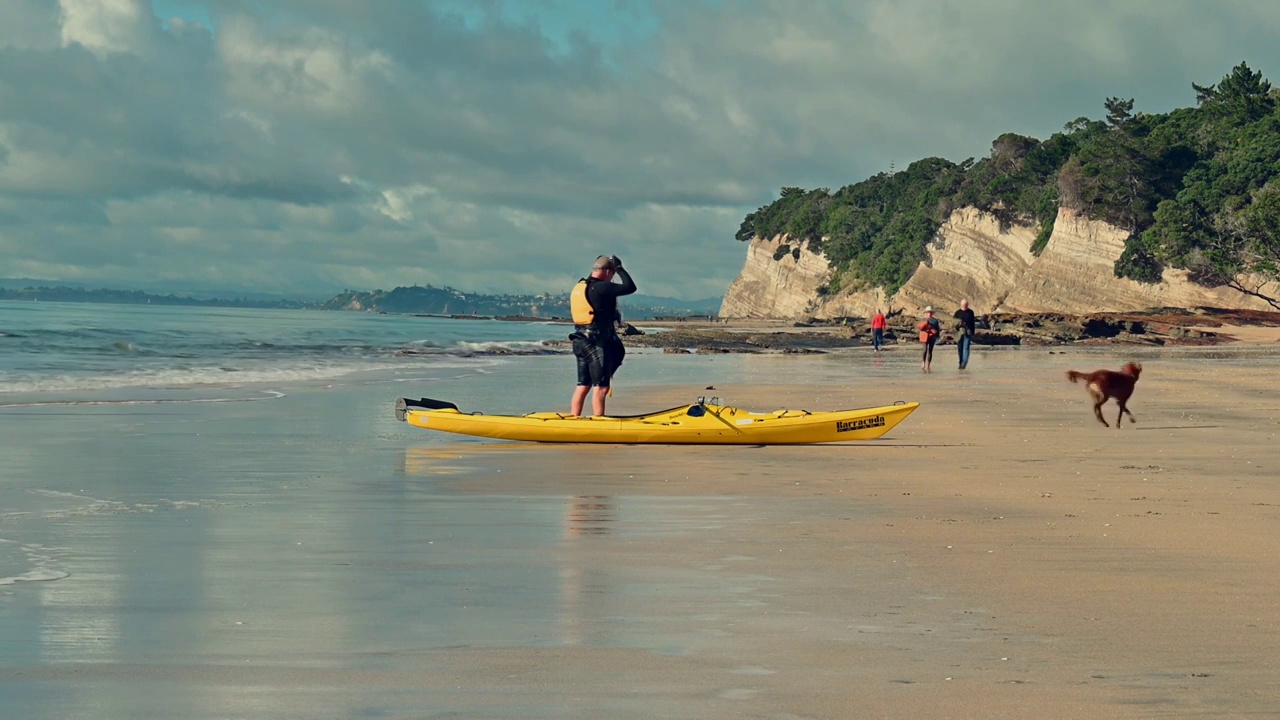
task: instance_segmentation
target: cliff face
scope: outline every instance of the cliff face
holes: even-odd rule
[[[1265,302],[1226,287],[1208,288],[1190,281],[1186,270],[1165,269],[1160,284],[1146,284],[1114,277],[1114,263],[1123,251],[1126,233],[1107,224],[1079,217],[1070,211],[1060,210],[1053,233],[1046,248],[1005,300],[1005,309],[1024,312],[1055,311],[1082,313],[1096,310],[1128,310],[1155,307],[1185,307],[1208,306],[1259,309],[1272,309]]]
[[[810,315],[820,318],[871,314],[878,307],[918,313],[928,304],[949,311],[966,298],[977,311],[1090,313],[1131,311],[1163,306],[1176,307],[1209,306],[1271,310],[1265,302],[1226,287],[1206,288],[1189,281],[1185,270],[1165,270],[1162,283],[1150,285],[1115,277],[1113,268],[1123,249],[1126,233],[1110,225],[1060,210],[1048,245],[1038,257],[1029,252],[1037,231],[1033,228],[1013,227],[1002,232],[996,219],[973,208],[956,209],[927,249],[928,259],[890,299],[880,290],[852,290],[819,299],[815,289],[826,281],[829,271],[825,258],[803,250],[800,259],[812,258],[803,269],[789,257],[773,262],[773,251],[786,240],[753,240],[742,274],[731,287],[720,312],[722,317],[798,317]],[[1262,291],[1280,295],[1280,288],[1273,282]],[[772,278],[780,281],[773,288],[766,287]]]
[[[795,253],[795,246],[787,246],[789,251],[778,260],[773,257],[788,242],[784,235],[772,239],[756,238],[749,243],[746,261],[741,272],[727,290],[719,313],[721,317],[744,318],[779,318],[800,317],[811,313],[818,300],[817,289],[828,281],[830,268],[824,256],[803,248]]]

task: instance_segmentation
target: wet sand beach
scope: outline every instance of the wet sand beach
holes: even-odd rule
[[[13,584],[0,599],[0,694],[21,718],[119,717],[972,718],[1264,717],[1280,708],[1280,450],[1280,354],[1269,344],[1211,348],[978,349],[964,374],[940,347],[931,374],[920,374],[913,346],[816,356],[630,356],[609,409],[613,414],[643,412],[712,394],[740,407],[830,409],[917,399],[922,408],[878,442],[798,447],[556,446],[474,440],[416,430],[390,418],[393,397],[442,390],[375,382],[237,405],[7,412],[0,419],[26,453],[11,465],[12,484],[48,505],[0,520],[0,537],[23,535],[61,579]],[[1084,388],[1066,382],[1064,371],[1114,367],[1131,358],[1145,365],[1131,408],[1139,422],[1105,429],[1093,418]],[[566,361],[556,356],[522,363],[530,404],[559,406],[568,394],[546,378]],[[478,378],[447,387],[468,409],[512,412],[516,403]],[[85,470],[70,458],[96,452],[110,470]]]
[[[597,650],[562,649],[538,676],[588,697],[617,697],[622,690],[658,686],[666,697],[683,697],[672,717],[1237,717],[1276,712],[1280,677],[1275,658],[1280,645],[1280,450],[1280,391],[1274,388],[1275,356],[1228,353],[1150,353],[1133,407],[1139,422],[1108,430],[1094,420],[1082,386],[1066,383],[1062,370],[1116,364],[1107,353],[1041,353],[985,353],[981,368],[963,376],[953,370],[886,381],[877,390],[884,397],[921,400],[923,408],[881,441],[854,446],[743,449],[627,448],[600,450],[585,464],[580,450],[544,447],[508,455],[504,470],[525,472],[528,492],[596,496],[596,506],[680,498],[702,506],[702,521],[675,538],[620,530],[577,539],[576,561],[604,576],[652,575],[683,590],[616,614],[619,626],[644,621],[680,628],[687,652],[658,664],[646,653],[628,653],[602,665]],[[778,385],[717,388],[743,404],[816,408],[834,405],[838,388]],[[1226,386],[1202,383],[1211,373],[1222,373]],[[595,598],[599,613],[611,613],[607,599]]]

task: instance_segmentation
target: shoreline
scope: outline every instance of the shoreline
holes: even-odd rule
[[[1115,345],[1172,347],[1177,346],[1208,346],[1280,342],[1280,312],[1204,307],[1200,308],[1152,308],[1144,311],[1102,312],[1083,314],[1040,313],[993,313],[979,316],[980,325],[974,339],[974,347],[1015,345],[1030,346]],[[763,318],[717,318],[706,316],[691,316],[687,319],[666,318],[625,322],[621,336],[627,346],[661,348],[670,352],[731,353],[793,352],[812,353],[872,346],[869,318],[850,317],[830,320]],[[406,313],[410,317],[481,321],[541,323],[568,326],[573,323],[562,317],[450,315]],[[887,316],[886,345],[916,347],[914,324],[919,319],[898,314]],[[940,316],[944,330],[938,346],[955,344],[950,317]],[[568,347],[567,340],[545,340],[547,347]]]
[[[974,348],[1011,345],[1045,347],[1092,346],[1216,346],[1234,344],[1264,344],[1280,342],[1280,312],[1202,308],[1187,310],[1165,308],[1136,312],[1111,312],[1074,315],[1051,313],[999,313],[980,316],[980,326],[974,340]],[[638,323],[646,328],[659,328],[664,332],[623,336],[627,345],[662,348],[670,352],[722,353],[727,352],[827,352],[839,349],[871,347],[871,336],[868,319],[845,319],[838,321],[736,320]],[[884,342],[888,346],[918,347],[913,325],[919,319],[900,316],[889,316]],[[955,345],[949,317],[940,317],[944,330],[939,346]]]

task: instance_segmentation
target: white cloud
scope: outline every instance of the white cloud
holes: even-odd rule
[[[645,293],[699,297],[719,294],[740,268],[745,249],[732,238],[744,214],[771,200],[781,185],[837,187],[935,153],[956,160],[985,153],[992,138],[1005,130],[1045,136],[1080,114],[1100,115],[1105,96],[1135,97],[1140,109],[1156,111],[1193,102],[1190,82],[1214,82],[1242,59],[1280,81],[1279,4],[1267,1],[1134,0],[1117,7],[1103,0],[1031,5],[1019,0],[863,0],[778,3],[630,2],[620,12],[657,19],[652,38],[619,27],[611,44],[597,47],[560,29],[553,41],[524,19],[506,23],[483,2],[456,2],[467,21],[418,0],[354,3],[347,0],[207,0],[212,24],[159,21],[143,0],[8,0],[0,4],[0,252],[11,272],[56,272],[65,276],[261,284],[263,290],[314,290],[317,285],[385,288],[416,282],[492,291],[562,290],[600,253],[623,255]],[[556,12],[555,3],[522,6],[522,12]]]
[[[59,0],[61,15],[61,43],[65,47],[77,44],[99,54],[138,52],[149,44],[153,19],[149,4],[139,0]]]
[[[250,107],[263,107],[272,112],[291,111],[321,112],[349,116],[363,112],[372,98],[366,96],[366,88],[380,80],[391,80],[391,63],[385,55],[377,51],[354,47],[334,31],[311,28],[284,35],[269,35],[262,25],[246,17],[233,17],[220,27],[217,35],[220,64],[227,74],[226,91],[228,101]]]
[[[400,223],[404,223],[414,218],[414,208],[418,199],[435,192],[433,188],[423,185],[415,185],[410,187],[398,188],[390,188],[382,191],[380,201],[374,204],[377,211]]]

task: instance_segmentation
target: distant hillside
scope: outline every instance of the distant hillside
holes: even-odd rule
[[[507,316],[512,315],[551,318],[565,318],[569,316],[568,293],[527,295],[490,295],[429,286],[398,287],[392,290],[356,291],[348,290],[320,305],[325,309],[417,314]],[[619,304],[625,319],[650,319],[661,316],[682,316],[715,314],[721,301],[718,297],[689,301],[638,294],[621,298]]]
[[[301,299],[249,293],[232,297],[206,297],[103,288],[89,288],[67,283],[48,285],[46,280],[0,279],[0,300],[235,307],[342,310],[360,310],[391,313],[494,316],[517,315],[552,318],[569,316],[568,294],[508,295],[491,295],[430,286],[398,287],[392,290],[357,291],[347,290],[327,300]],[[717,312],[722,298],[709,298],[692,301],[638,294],[621,298],[620,303],[625,319],[650,319],[660,316],[712,315]]]
[[[200,298],[170,294],[155,294],[137,290],[124,290],[100,288],[94,289],[64,285],[46,286],[5,287],[5,283],[0,283],[0,300],[129,304],[173,305],[192,306],[276,308],[289,309],[317,308],[317,303],[284,298],[278,299],[257,299],[249,297],[217,298]]]
[[[139,291],[151,298],[162,297],[188,298],[196,300],[225,300],[234,297],[237,301],[248,300],[268,304],[272,302],[288,302],[319,303],[329,298],[334,291],[299,293],[260,292],[251,290],[228,288],[194,283],[137,281],[129,283],[125,288],[119,282],[99,280],[74,280],[19,278],[0,278],[0,290],[22,290],[30,288],[67,288],[71,289],[131,293]]]

